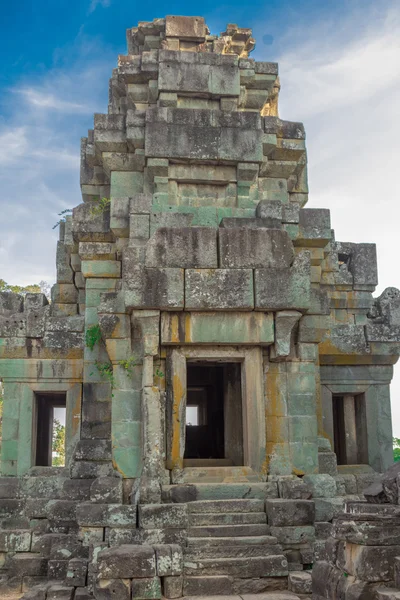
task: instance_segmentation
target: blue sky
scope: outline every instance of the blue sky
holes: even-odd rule
[[[0,118],[0,277],[11,283],[22,284],[54,280],[55,245],[57,234],[51,228],[58,219],[57,213],[80,203],[79,176],[79,141],[93,125],[93,113],[107,111],[108,81],[119,53],[125,53],[125,30],[138,22],[172,14],[203,15],[213,34],[223,31],[228,22],[252,28],[258,44],[252,56],[260,60],[279,61],[281,82],[280,115],[284,119],[303,121],[306,127],[309,164],[310,207],[329,207],[337,240],[377,242],[380,277],[379,291],[390,285],[400,287],[399,249],[400,185],[399,166],[400,110],[400,0],[278,0],[219,3],[209,0],[190,4],[180,1],[137,3],[125,0],[21,0],[17,3],[3,3],[1,19]],[[400,435],[400,368],[393,387],[395,433]]]

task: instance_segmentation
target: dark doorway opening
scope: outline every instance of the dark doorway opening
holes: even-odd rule
[[[241,363],[193,363],[187,362],[186,440],[184,457],[186,466],[195,466],[199,464],[219,466],[243,465],[243,430],[241,380]]]
[[[65,456],[65,430],[66,408],[66,394],[36,394],[35,413],[35,462],[35,466],[64,466]]]
[[[334,440],[334,450],[337,456],[337,461],[338,465],[362,464],[368,464],[367,426],[366,421],[365,394],[343,394],[343,395],[333,395],[333,418]]]

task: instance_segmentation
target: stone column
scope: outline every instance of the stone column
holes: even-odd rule
[[[168,352],[167,365],[167,413],[168,421],[167,434],[168,468],[179,471],[183,469],[183,460],[185,448],[186,420],[187,379],[186,366],[186,357],[177,349],[173,349]]]
[[[354,395],[347,394],[343,396],[343,404],[345,433],[344,438],[345,444],[346,464],[358,464],[357,432],[356,427],[355,402]]]

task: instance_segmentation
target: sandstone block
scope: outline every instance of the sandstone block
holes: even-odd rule
[[[309,500],[271,499],[266,501],[266,511],[269,525],[276,527],[313,525],[315,518],[315,510],[314,501]]]
[[[74,558],[69,561],[65,581],[67,585],[78,587],[83,587],[86,585],[86,581],[88,566],[88,561],[84,559]]]
[[[383,581],[389,581],[394,579],[394,557],[400,553],[400,546],[363,546],[347,543],[345,550],[345,562],[344,569],[350,574],[366,582]]]
[[[135,545],[120,545],[122,546],[101,551],[98,556],[98,574],[100,579],[106,579],[110,578],[115,579],[144,578],[156,576],[156,563],[154,550],[149,546],[143,545],[139,546]]]
[[[131,583],[132,587],[132,597],[136,600],[156,600],[161,599],[161,581],[159,577],[153,577],[149,578],[133,579]]]
[[[179,310],[183,309],[184,303],[184,273],[183,269],[134,268],[127,268],[127,262],[126,253],[124,253],[125,265],[123,278],[125,287],[124,296],[127,308],[144,309]]]
[[[299,572],[290,572],[288,578],[288,587],[291,592],[298,594],[312,594],[312,577],[311,572],[305,571],[301,571]]]
[[[183,576],[176,576],[172,577],[163,577],[163,596],[168,599],[173,599],[182,597],[183,583]]]
[[[198,41],[203,41],[206,35],[206,28],[204,18],[200,17],[167,16],[165,22],[165,33],[166,37],[176,37],[183,40]]]
[[[233,228],[219,228],[219,246],[220,266],[223,268],[273,268],[282,269],[291,267],[294,257],[293,246],[288,234],[284,231],[263,229]]]
[[[289,526],[271,527],[271,535],[277,538],[278,543],[286,545],[297,544],[304,544],[313,543],[315,539],[315,530],[313,526],[306,525],[308,526]]]
[[[217,233],[215,229],[204,227],[159,227],[146,245],[146,260],[145,264],[147,267],[170,268],[214,268],[218,267],[217,247]]]
[[[209,576],[206,575],[202,576],[196,576],[184,577],[183,588],[183,596],[203,596],[216,595],[220,596],[231,594],[233,593],[233,582],[232,578],[226,575],[216,576]]]
[[[229,310],[252,309],[254,305],[253,292],[253,283],[252,270],[248,269],[187,269],[185,275],[185,308],[195,310]]]
[[[188,513],[186,505],[172,504],[166,504],[152,505],[143,505],[139,506],[139,523],[141,527],[149,529],[164,528],[185,528],[188,524]]]
[[[298,478],[294,479],[286,479],[282,478],[278,480],[279,497],[286,499],[296,499],[309,500],[312,495],[312,490],[303,480]]]
[[[263,268],[255,270],[255,306],[256,310],[288,310],[290,309],[302,311],[309,309],[310,299],[310,290],[311,286],[310,279],[310,257],[308,252],[301,252],[295,256],[292,268]]]
[[[336,485],[335,481],[331,475],[323,474],[312,474],[304,476],[303,480],[305,484],[309,486],[312,492],[312,498],[330,498],[336,496]]]
[[[128,579],[118,578],[120,579],[106,579],[100,578],[95,583],[94,588],[94,592],[96,600],[131,600],[131,581]]]
[[[272,315],[263,313],[242,313],[224,312],[218,312],[162,313],[161,318],[161,343],[170,345],[190,343],[201,343],[251,344],[272,344],[274,340],[274,325]]]

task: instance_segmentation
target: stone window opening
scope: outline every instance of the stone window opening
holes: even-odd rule
[[[340,267],[344,266],[348,268],[350,266],[351,256],[350,254],[338,253],[338,259],[339,267]]]
[[[54,394],[50,393],[40,394],[36,393],[34,407],[34,431],[33,440],[34,446],[33,450],[34,460],[34,466],[41,466],[49,467],[60,466],[65,466],[65,447],[63,452],[53,451],[53,436],[55,436],[57,426],[65,426],[66,422],[66,393],[60,393]],[[60,445],[61,439],[58,445]]]
[[[343,394],[341,395],[333,395],[332,399],[333,405],[334,445],[334,450],[337,456],[337,461],[338,465],[345,465],[368,464],[368,455],[366,413],[365,398],[365,394]]]

